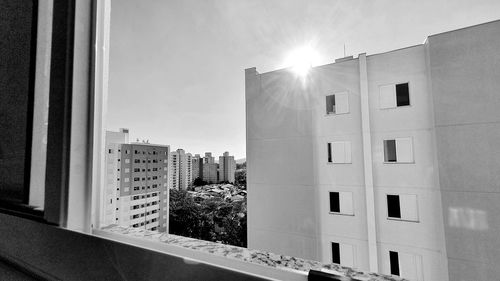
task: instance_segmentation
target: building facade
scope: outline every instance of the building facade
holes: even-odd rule
[[[248,223],[248,247],[317,260],[388,274],[398,275],[411,280],[494,280],[497,274],[492,262],[500,259],[500,241],[495,238],[500,204],[497,176],[500,166],[498,144],[500,140],[500,78],[500,20],[429,37],[424,44],[379,54],[344,58],[330,64],[312,68],[306,77],[298,77],[286,69],[259,74],[254,67],[246,70]],[[479,246],[469,247],[467,241]]]
[[[218,183],[218,165],[215,161],[214,157],[213,157],[211,152],[206,152],[204,158],[203,156],[202,173],[202,180],[208,183],[212,184],[214,183]]]
[[[219,182],[227,182],[234,183],[235,179],[235,175],[236,163],[234,159],[234,156],[229,156],[229,152],[225,152],[222,154],[224,155],[219,157]]]
[[[106,132],[106,162],[107,176],[106,187],[103,191],[103,204],[101,220],[103,226],[114,224],[126,227],[133,227],[162,232],[168,232],[168,208],[169,204],[168,183],[168,170],[169,146],[140,143],[128,144],[128,131],[123,130],[119,133],[113,132]]]
[[[197,179],[198,178],[202,179],[203,165],[203,159],[199,154],[195,154],[192,158],[192,175],[193,181]]]
[[[169,180],[170,184],[170,188],[181,190],[186,190],[192,187],[193,178],[192,171],[192,155],[189,153],[185,153],[184,149],[178,149],[171,153],[170,164],[171,175]]]

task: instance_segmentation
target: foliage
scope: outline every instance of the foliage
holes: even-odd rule
[[[214,197],[207,199],[193,199],[187,191],[179,190],[170,190],[170,225],[169,233],[184,236],[243,247],[247,247],[247,241],[246,228],[247,224],[246,217],[246,203],[244,200],[238,201],[225,200],[221,197]]]
[[[239,186],[243,186],[246,187],[246,169],[235,170],[235,184]]]
[[[208,184],[207,182],[202,180],[201,178],[197,177],[193,182],[193,186],[203,186]]]

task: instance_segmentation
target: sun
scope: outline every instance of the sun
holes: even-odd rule
[[[307,45],[295,49],[290,52],[287,56],[285,60],[285,66],[290,68],[296,75],[303,77],[307,76],[307,75],[312,67],[318,60],[319,57],[318,52],[311,46]]]

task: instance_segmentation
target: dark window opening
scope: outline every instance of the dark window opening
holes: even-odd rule
[[[405,106],[410,105],[409,92],[409,87],[408,83],[405,83],[401,84],[397,84],[396,87],[396,96],[397,106]]]
[[[388,217],[395,218],[401,218],[401,214],[399,196],[397,195],[387,195],[388,215]]]
[[[335,95],[328,95],[330,96],[326,96],[326,113],[329,114],[334,114],[336,113],[335,106]]]
[[[399,266],[399,262],[398,253],[393,251],[391,251],[389,252],[390,258],[390,264],[391,274],[394,275],[400,275]]]
[[[396,149],[396,141],[394,140],[384,140],[384,161],[387,162],[397,162]]]
[[[332,262],[338,264],[340,264],[340,244],[338,243],[333,242],[331,243],[332,251]]]
[[[340,212],[340,206],[339,197],[339,193],[337,192],[330,192],[330,212]]]
[[[332,161],[332,156],[331,147],[331,143],[329,143],[327,144],[328,156],[328,162],[331,163]]]

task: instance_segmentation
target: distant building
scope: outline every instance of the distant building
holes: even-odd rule
[[[219,157],[219,182],[226,182],[234,183],[235,179],[235,175],[236,163],[234,159],[234,156],[229,156],[229,152],[225,152],[222,154],[224,155]]]
[[[117,224],[121,226],[128,227],[144,228],[150,230],[164,232],[168,231],[168,168],[169,146],[144,143],[136,143],[128,144],[128,129],[121,129],[120,132],[106,132],[106,185],[102,192],[101,225]]]
[[[193,179],[192,174],[192,155],[189,153],[185,153],[184,149],[176,149],[178,150],[171,153],[170,164],[170,171],[171,169],[170,178],[170,188],[181,190],[186,190],[192,186]]]
[[[192,177],[193,181],[198,178],[202,179],[203,165],[203,158],[201,158],[199,154],[195,154],[192,158]]]
[[[202,172],[202,180],[208,183],[218,183],[218,164],[216,163],[215,162],[214,158],[210,152],[206,152],[204,159],[203,157]]]
[[[500,242],[498,238],[499,190],[500,94],[500,21],[496,21],[430,36],[423,44],[377,54],[343,58],[329,64],[311,68],[307,76],[299,77],[287,69],[258,73],[255,68],[246,69],[246,98],[248,218],[248,247],[282,254],[335,263],[370,271],[401,276],[409,280],[497,280]]]

